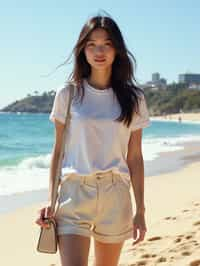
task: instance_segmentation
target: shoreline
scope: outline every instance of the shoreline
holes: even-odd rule
[[[169,151],[159,152],[157,158],[151,161],[146,161],[145,164],[145,177],[147,178],[150,176],[157,176],[163,174],[172,173],[194,162],[196,162],[200,161],[200,142],[196,141],[190,141],[186,142],[180,142],[179,144],[182,148],[181,150]]]
[[[200,112],[196,113],[188,112],[190,113],[180,113],[168,114],[160,116],[150,116],[150,119],[153,120],[164,121],[168,121],[185,122],[196,123],[200,124]]]
[[[164,152],[159,152],[158,157],[151,161],[144,161],[145,179],[153,176],[157,176],[167,174],[172,174],[177,171],[191,164],[191,163],[200,161],[200,150],[197,148],[200,147],[200,142],[196,142],[190,141],[192,142],[183,142],[179,144],[184,148],[179,150]],[[41,202],[47,202],[48,192],[48,188],[43,188],[45,189],[40,189],[36,190],[20,192],[14,194],[6,195],[0,195],[0,217],[5,214],[9,214],[22,208],[25,208],[32,205],[38,204]]]

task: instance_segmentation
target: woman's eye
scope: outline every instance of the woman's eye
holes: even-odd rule
[[[107,43],[104,45],[108,46],[112,46],[112,43]]]
[[[87,44],[88,47],[93,47],[95,45],[92,43]]]

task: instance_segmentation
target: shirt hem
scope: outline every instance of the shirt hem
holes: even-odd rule
[[[63,117],[56,115],[52,114],[49,116],[49,120],[53,122],[54,123],[55,123],[55,119],[64,124],[65,123],[65,119]]]
[[[150,126],[151,125],[151,121],[149,120],[147,120],[139,124],[134,126],[135,127],[130,130],[133,131],[134,131],[140,128],[145,128]]]

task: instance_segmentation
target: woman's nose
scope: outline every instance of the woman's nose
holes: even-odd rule
[[[103,46],[96,46],[95,48],[95,52],[98,53],[103,53],[105,49],[104,48]]]

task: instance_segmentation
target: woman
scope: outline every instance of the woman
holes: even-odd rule
[[[48,206],[41,209],[37,223],[41,226],[45,226],[43,220],[45,212],[50,216],[54,216],[57,222],[59,250],[62,266],[75,265],[84,266],[88,264],[88,258],[91,235],[94,239],[95,251],[95,266],[117,266],[124,240],[132,238],[136,239],[135,244],[143,240],[146,233],[144,195],[144,169],[142,151],[142,128],[150,125],[149,116],[143,91],[134,84],[133,65],[134,57],[127,49],[120,31],[116,23],[109,16],[97,16],[92,18],[84,25],[74,49],[74,68],[70,79],[75,85],[75,93],[71,106],[71,119],[68,137],[66,141],[68,151],[63,155],[61,185],[59,196],[59,206],[54,215]],[[65,87],[57,91],[50,118],[55,124],[56,134],[50,170],[49,201],[51,199],[51,191],[61,147],[61,142],[66,114],[66,104],[69,98],[69,82]],[[134,217],[131,203],[130,190],[131,183],[133,188],[136,204],[136,211]]]

